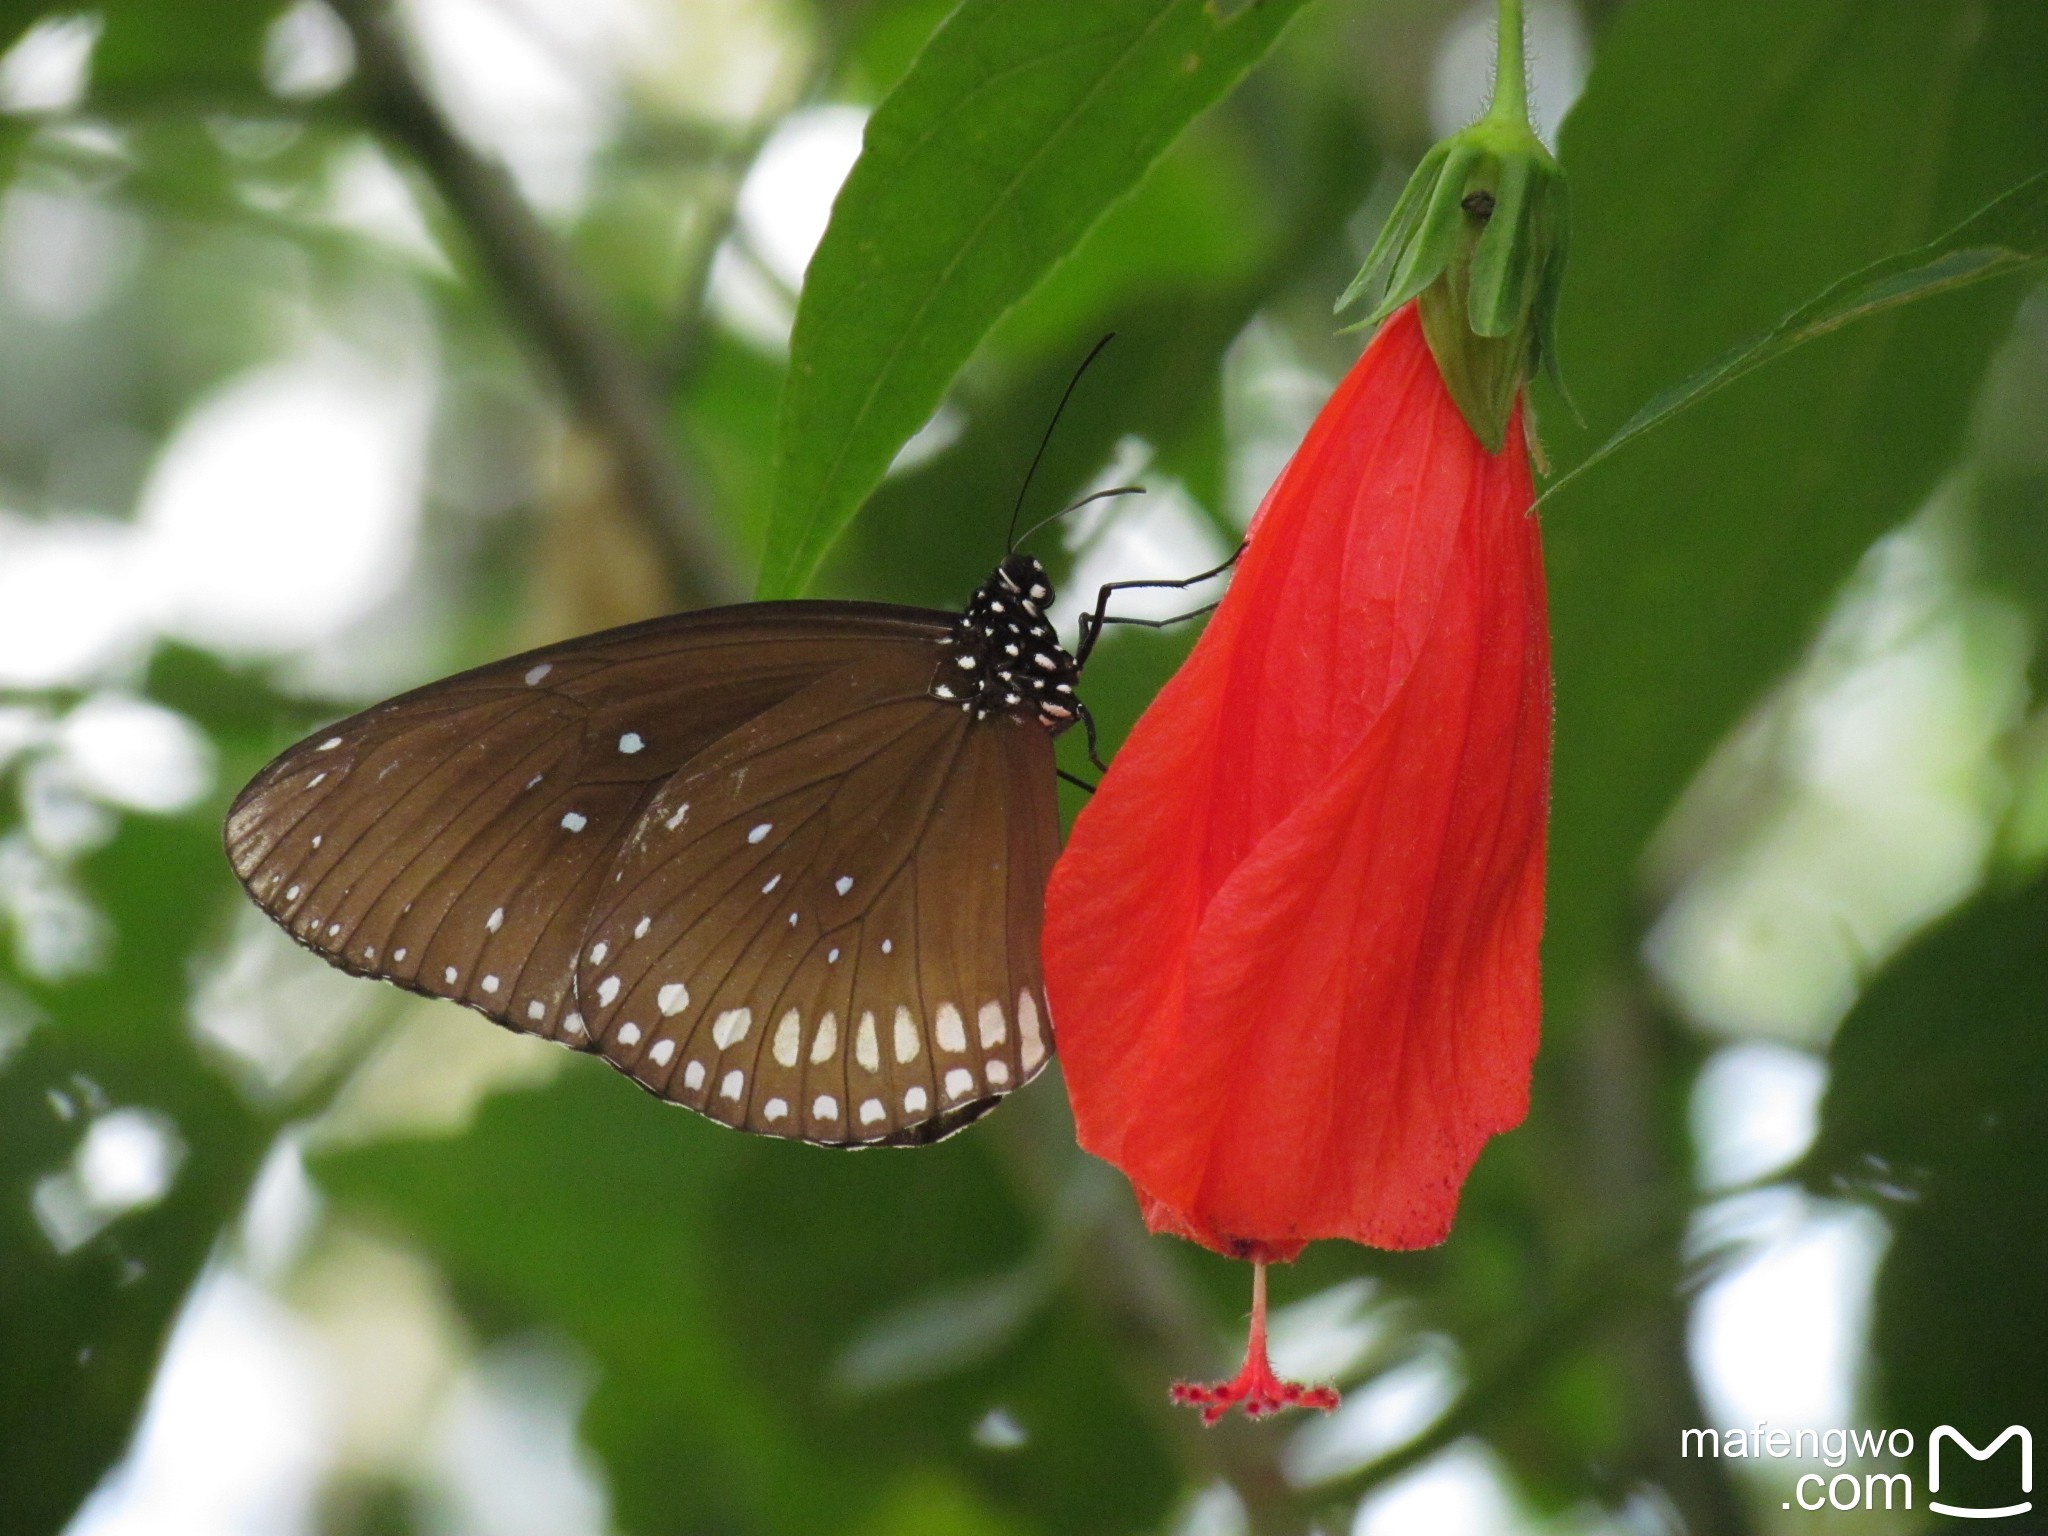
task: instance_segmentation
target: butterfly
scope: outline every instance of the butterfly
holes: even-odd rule
[[[224,830],[228,859],[251,898],[296,940],[343,970],[463,1004],[510,1028],[601,1055],[649,1091],[740,1129],[834,1146],[929,1143],[962,1128],[1042,1071],[1054,1048],[1038,956],[1044,886],[1061,843],[1053,738],[1087,714],[1075,692],[1081,669],[1046,617],[1053,586],[1035,556],[1009,553],[960,614],[859,602],[760,602],[670,616],[531,651],[411,691],[322,730],[279,755],[235,799]],[[1084,616],[1082,656],[1104,617]]]

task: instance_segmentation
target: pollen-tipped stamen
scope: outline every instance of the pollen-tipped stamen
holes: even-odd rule
[[[1247,1416],[1256,1419],[1293,1406],[1330,1412],[1340,1404],[1337,1389],[1326,1385],[1310,1386],[1280,1379],[1274,1374],[1268,1357],[1266,1325],[1267,1301],[1266,1261],[1254,1260],[1253,1301],[1246,1355],[1238,1375],[1227,1382],[1205,1383],[1176,1382],[1170,1389],[1170,1400],[1175,1404],[1200,1408],[1205,1424],[1214,1425],[1234,1406],[1241,1404]]]

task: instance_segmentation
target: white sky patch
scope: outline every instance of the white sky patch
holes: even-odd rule
[[[133,277],[140,264],[143,247],[142,220],[136,215],[86,191],[15,185],[0,200],[0,288],[15,307],[40,319],[57,323],[75,322],[101,309]]]
[[[1230,548],[1177,482],[1146,471],[1152,456],[1149,444],[1129,437],[1119,444],[1110,467],[1088,488],[1089,492],[1127,484],[1144,484],[1147,494],[1101,500],[1068,516],[1060,526],[1066,546],[1078,555],[1074,566],[1048,615],[1062,636],[1072,643],[1082,611],[1093,611],[1101,585],[1124,580],[1182,579],[1216,566],[1229,556]],[[1192,590],[1146,589],[1113,594],[1110,613],[1158,619],[1183,613],[1219,598],[1225,578],[1219,577]]]
[[[206,959],[195,980],[188,1000],[188,1023],[197,1039],[228,1059],[245,1089],[260,1102],[274,1102],[304,1087],[309,1079],[333,1062],[383,999],[301,948],[253,906],[237,902],[231,935],[222,951]]]
[[[325,94],[341,85],[354,70],[354,50],[346,28],[328,7],[317,0],[299,0],[274,21],[265,36],[263,64],[265,80],[271,90],[287,98],[306,99]]]
[[[1359,1507],[1351,1527],[1351,1536],[1412,1536],[1425,1531],[1431,1536],[1518,1536],[1530,1528],[1515,1499],[1507,1475],[1495,1456],[1475,1439],[1461,1441],[1368,1496]]]
[[[76,107],[83,99],[87,86],[92,53],[103,25],[98,16],[71,15],[45,18],[34,25],[0,58],[0,113],[63,113]]]
[[[427,59],[441,99],[465,137],[503,160],[526,196],[551,217],[572,216],[586,196],[593,159],[615,131],[621,116],[616,50],[608,45],[629,22],[630,0],[578,0],[574,5],[540,0],[406,0],[401,8]]]
[[[1690,1119],[1702,1187],[1708,1190],[1726,1189],[1767,1176],[1789,1165],[1806,1151],[1817,1133],[1821,1098],[1827,1084],[1827,1069],[1820,1056],[1768,1042],[1748,1042],[1716,1051],[1701,1068],[1692,1091]]]
[[[1312,1486],[1357,1470],[1428,1428],[1455,1400],[1464,1382],[1455,1347],[1447,1338],[1426,1337],[1408,1359],[1348,1390],[1336,1412],[1309,1420],[1293,1433],[1281,1461],[1289,1480],[1298,1486]]]
[[[1555,146],[1559,125],[1583,89],[1590,62],[1590,47],[1583,23],[1572,0],[1528,0],[1526,37],[1529,105],[1533,125],[1546,144]],[[1447,28],[1432,69],[1428,111],[1433,137],[1448,136],[1478,119],[1491,100],[1496,47],[1495,0],[1476,0]]]
[[[164,629],[228,653],[269,653],[305,646],[362,617],[400,585],[413,554],[431,396],[424,379],[377,368],[338,347],[326,346],[236,379],[198,406],[172,436],[141,495],[139,518],[143,550],[162,592]]]
[[[742,185],[736,207],[736,230],[715,255],[708,298],[722,321],[739,334],[773,350],[785,349],[803,276],[828,223],[833,201],[858,157],[867,114],[859,107],[836,105],[803,110],[786,117],[763,146]]]
[[[1241,527],[1247,526],[1337,383],[1336,379],[1304,364],[1286,333],[1262,317],[1254,319],[1229,347],[1224,360],[1223,395],[1228,454],[1227,514]]]
[[[210,790],[213,778],[213,750],[206,736],[183,715],[145,699],[102,692],[87,699],[65,717],[56,731],[57,744],[86,789],[104,802],[137,811],[168,815],[189,808]]]
[[[383,245],[438,273],[450,271],[449,265],[424,216],[412,188],[379,146],[361,141],[339,151],[329,162],[325,215],[332,223]]]
[[[1860,1206],[1818,1200],[1791,1189],[1774,1189],[1730,1198],[1702,1211],[1695,1221],[1692,1242],[1735,1241],[1748,1251],[1699,1295],[1690,1323],[1690,1354],[1704,1404],[1714,1425],[1749,1429],[1761,1422],[1788,1428],[1854,1424],[1859,1372],[1864,1354],[1872,1284],[1889,1235],[1881,1218]]]
[[[15,961],[26,974],[51,983],[88,972],[97,966],[111,940],[110,925],[80,891],[66,867],[37,847],[28,832],[16,832],[0,838],[0,932],[11,932]]]
[[[149,575],[137,557],[131,528],[112,519],[76,517],[31,520],[0,511],[0,688],[41,689],[74,685],[139,658],[151,636],[147,615]]]
[[[594,1378],[589,1366],[560,1347],[526,1338],[486,1350],[455,1385],[429,1452],[439,1492],[457,1529],[499,1536],[603,1536],[610,1530],[608,1493],[598,1459],[577,1440],[576,1426]]]
[[[321,1379],[317,1340],[284,1306],[232,1270],[216,1269],[201,1278],[176,1325],[127,1460],[114,1470],[67,1529],[67,1536],[289,1536],[315,1528],[314,1497],[327,1457],[329,1408]]]
[[[120,1217],[158,1203],[169,1190],[186,1149],[174,1123],[159,1111],[131,1107],[112,1110],[93,1119],[66,1169],[43,1176],[34,1187],[31,1207],[45,1236],[59,1253],[70,1254]]]

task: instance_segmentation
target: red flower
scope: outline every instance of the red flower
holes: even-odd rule
[[[1519,406],[1499,454],[1488,455],[1448,393],[1411,302],[1390,318],[1325,407],[1259,511],[1231,587],[1190,657],[1138,723],[1078,823],[1050,882],[1044,952],[1047,987],[1081,1144],[1129,1176],[1150,1226],[1262,1264],[1292,1259],[1309,1239],[1338,1237],[1385,1248],[1425,1247],[1446,1237],[1462,1183],[1486,1139],[1522,1120],[1539,1022],[1538,962],[1551,703],[1540,544]],[[1182,1390],[1217,1416],[1237,1398],[1267,1409],[1308,1398],[1264,1372],[1262,1339],[1231,1388]]]

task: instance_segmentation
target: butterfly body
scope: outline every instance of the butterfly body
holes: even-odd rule
[[[241,793],[227,819],[228,856],[252,898],[300,942],[343,969],[463,1003],[511,1028],[599,1054],[654,1093],[742,1129],[832,1145],[913,1144],[949,1135],[1038,1073],[1053,1049],[1037,956],[1044,886],[1059,844],[1052,737],[1077,717],[1076,668],[1042,615],[1052,589],[1035,559],[1011,555],[961,614],[861,603],[775,602],[684,614],[551,646],[428,685],[336,724],[283,753]]]

